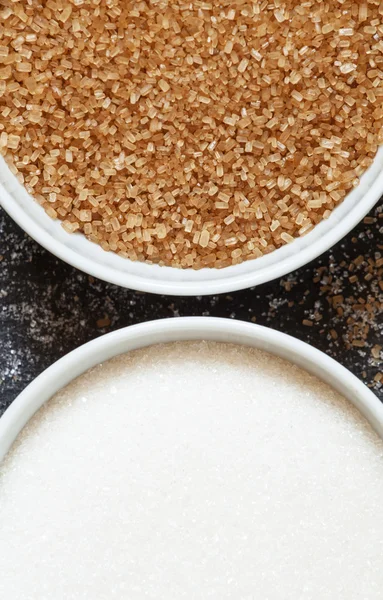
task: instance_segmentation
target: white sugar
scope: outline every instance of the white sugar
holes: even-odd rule
[[[381,600],[383,585],[383,443],[353,408],[329,387],[291,365],[264,353],[235,346],[199,342],[154,347],[116,358],[78,379],[55,397],[26,427],[5,461],[0,476],[0,598],[6,600],[181,600],[291,600]]]

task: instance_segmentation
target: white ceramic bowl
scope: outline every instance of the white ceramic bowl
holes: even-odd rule
[[[367,419],[380,436],[383,437],[383,406],[371,391],[344,367],[323,353],[296,339],[280,332],[260,326],[231,320],[206,317],[187,317],[154,321],[129,327],[103,336],[76,349],[55,363],[34,380],[17,398],[0,419],[0,461],[6,453],[20,431],[36,411],[59,390],[90,368],[119,354],[158,343],[204,339],[239,344],[254,347],[268,352],[294,363],[329,384],[351,402]]]
[[[110,252],[106,252],[80,234],[67,234],[59,222],[51,219],[18,182],[0,156],[0,203],[12,218],[35,240],[58,257],[75,267],[93,276],[121,286],[147,292],[172,295],[204,295],[228,292],[255,286],[280,277],[306,264],[330,248],[355,227],[374,205],[383,193],[383,148],[381,148],[372,166],[362,179],[358,187],[350,193],[344,201],[331,215],[329,219],[321,223],[305,236],[263,257],[222,269],[184,270],[130,261]]]

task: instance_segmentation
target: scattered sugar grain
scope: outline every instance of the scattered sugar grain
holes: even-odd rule
[[[15,600],[124,599],[265,598],[272,600],[320,599],[380,600],[383,583],[383,522],[380,515],[383,492],[383,443],[357,411],[328,386],[290,364],[262,352],[233,345],[199,342],[156,346],[123,355],[92,369],[55,396],[29,423],[6,458],[0,473],[0,597]]]

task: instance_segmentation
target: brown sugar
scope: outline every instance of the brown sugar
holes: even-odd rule
[[[2,0],[0,11],[0,150],[11,169],[51,218],[60,219],[67,232],[83,232],[88,239],[126,258],[184,268],[223,267],[266,254],[308,232],[340,203],[372,162],[382,138],[383,110],[383,9],[379,0],[356,2],[350,0],[226,1],[221,2],[172,0]]]

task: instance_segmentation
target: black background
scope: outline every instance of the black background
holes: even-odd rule
[[[369,259],[377,259],[383,255],[382,248],[383,206],[378,206],[363,223],[330,251],[300,270],[282,279],[249,290],[217,296],[180,298],[138,293],[93,279],[60,261],[35,243],[0,209],[0,414],[23,388],[42,371],[67,352],[102,334],[131,324],[160,318],[196,315],[209,315],[257,322],[293,335],[313,345],[334,357],[367,383],[383,401],[383,385],[374,379],[382,368],[382,353],[377,360],[370,354],[373,347],[382,343],[382,315],[353,314],[354,298],[382,300],[383,295],[379,287],[379,270],[375,269],[372,278],[364,279]],[[368,329],[365,348],[349,346],[350,318],[355,318]],[[340,316],[329,300],[339,294],[343,296],[344,315]],[[363,261],[353,273],[348,272],[347,264],[363,255]],[[349,277],[357,273],[357,281],[350,282]],[[312,321],[312,327],[301,322]]]

